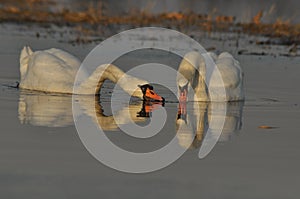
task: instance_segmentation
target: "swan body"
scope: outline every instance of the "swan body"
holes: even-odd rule
[[[191,97],[193,101],[237,101],[244,100],[243,81],[243,73],[239,63],[237,60],[235,60],[231,54],[227,52],[223,52],[218,56],[214,53],[201,54],[197,52],[193,51],[186,54],[180,64],[178,71],[177,82],[179,90],[180,95],[185,98],[183,91],[185,90],[187,94],[189,89],[193,89],[194,95]],[[208,72],[207,60],[216,67],[209,69],[212,70]]]
[[[117,67],[112,64],[105,64],[98,66],[94,72],[74,87],[74,83],[77,73],[79,70],[81,63],[76,57],[62,50],[53,48],[46,50],[33,52],[30,47],[25,46],[21,52],[20,59],[20,82],[19,87],[23,89],[42,91],[47,92],[83,94],[98,94],[105,80],[110,80],[115,83],[116,83],[125,91],[131,95],[141,98],[144,96],[138,85],[148,84],[148,82],[144,80],[130,76]],[[87,73],[80,71],[84,76]]]

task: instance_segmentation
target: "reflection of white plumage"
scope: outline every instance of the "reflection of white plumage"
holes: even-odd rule
[[[56,127],[62,127],[69,126],[74,124],[72,106],[72,95],[52,95],[36,92],[20,92],[19,107],[18,106],[19,119],[22,124],[30,124],[35,126]],[[120,108],[114,116],[106,116],[103,112],[101,105],[99,103],[99,96],[85,96],[77,95],[75,99],[76,103],[78,103],[82,109],[84,114],[90,117],[94,122],[99,124],[103,130],[113,131],[118,129],[118,125],[127,124],[132,120],[137,123],[145,121],[146,118],[138,117],[136,116],[138,111],[141,109],[142,102],[138,102],[135,104]],[[128,117],[128,112],[130,113],[130,117]]]
[[[104,112],[103,108],[99,102],[99,96],[92,97],[90,96],[76,96],[76,103],[78,103],[82,113],[89,117],[93,120],[95,124],[99,124],[102,130],[109,131],[114,131],[119,130],[119,125],[121,125],[130,124],[131,122],[140,123],[138,122],[143,122],[147,119],[142,117],[137,117],[137,112],[141,110],[142,105],[142,101],[139,101],[134,104],[130,104],[127,106],[120,107],[113,115],[105,115]],[[106,104],[106,107],[108,107],[112,104]]]
[[[229,140],[231,135],[235,132],[241,129],[242,123],[242,116],[243,102],[209,102],[211,103],[203,102],[185,104],[188,106],[183,108],[179,106],[178,119],[177,117],[176,124],[177,132],[176,136],[181,146],[187,148],[198,148],[202,143],[205,137],[207,143],[210,140],[221,141],[225,141]]]
[[[197,52],[193,51],[186,54],[180,65],[178,70],[179,74],[177,78],[178,89],[181,96],[188,97],[189,90],[193,89],[194,95],[190,100],[195,101],[238,101],[244,99],[243,84],[243,73],[241,69],[240,65],[238,61],[234,59],[232,55],[226,52],[221,53],[219,56],[213,53],[201,54]],[[212,70],[210,74],[210,70]]]
[[[68,95],[48,95],[43,93],[39,93],[29,92],[29,93],[21,91],[20,93],[18,111],[19,115],[19,119],[22,124],[30,124],[35,126],[56,127],[63,127],[73,125],[74,121],[73,122],[72,105],[72,96]]]
[[[140,98],[143,98],[143,93],[138,87],[138,85],[147,84],[147,81],[136,78],[124,73],[122,70],[111,64],[104,64],[97,67],[95,71],[78,85],[74,91],[73,90],[74,81],[81,64],[77,58],[67,52],[54,48],[46,50],[33,52],[29,47],[24,47],[20,56],[20,67],[21,79],[19,87],[25,89],[43,91],[48,92],[67,93],[88,94],[94,94],[99,92],[104,81],[108,79],[115,83],[118,83],[121,88],[128,93]]]

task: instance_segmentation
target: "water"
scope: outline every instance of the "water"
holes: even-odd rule
[[[7,87],[19,79],[18,67],[18,56],[22,46],[29,43],[34,49],[42,49],[50,47],[57,47],[65,49],[79,57],[84,57],[94,45],[72,46],[50,38],[35,38],[22,33],[9,31],[1,26],[0,73],[0,115],[1,119],[0,160],[0,194],[1,198],[106,198],[214,198],[298,198],[300,156],[299,137],[299,104],[300,96],[298,91],[299,57],[292,58],[284,57],[235,55],[242,64],[245,74],[246,103],[228,104],[226,129],[211,153],[203,159],[198,158],[199,147],[201,143],[201,129],[187,122],[183,134],[176,134],[176,127],[178,120],[178,102],[169,102],[164,105],[169,115],[166,125],[161,133],[148,142],[144,140],[138,142],[122,133],[111,118],[111,112],[109,100],[112,85],[108,83],[101,98],[87,97],[78,102],[84,111],[83,114],[90,117],[93,121],[107,125],[105,131],[109,138],[121,147],[131,150],[137,150],[143,152],[162,146],[175,136],[182,147],[186,147],[184,141],[194,138],[192,131],[199,133],[189,150],[177,161],[164,169],[151,173],[138,175],[119,172],[104,166],[92,157],[81,142],[74,126],[71,104],[71,96],[29,92]],[[130,111],[134,120],[140,125],[148,125],[149,117],[136,117],[138,112],[148,109],[141,101],[133,100],[131,104],[120,106],[120,117],[124,118],[121,111]],[[191,102],[188,108],[190,121],[198,124],[206,124],[211,104],[198,104],[199,111],[195,112],[195,105]],[[225,48],[232,52],[236,50],[221,43],[217,45],[215,41],[207,39],[204,43],[210,46],[213,42],[220,51]],[[260,129],[261,124],[276,127],[272,129]],[[163,88],[157,89],[163,96],[169,93]],[[97,111],[96,116],[89,113],[95,106]],[[197,115],[204,115],[203,119],[197,119]],[[135,57],[131,57],[126,61],[130,62]]]

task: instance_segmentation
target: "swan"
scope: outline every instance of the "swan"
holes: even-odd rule
[[[114,83],[117,83],[124,91],[133,96],[148,100],[164,101],[164,99],[153,91],[153,87],[146,81],[129,75],[124,72],[113,64],[103,64],[97,67],[95,71],[91,75],[74,87],[74,82],[78,71],[79,71],[81,63],[76,57],[62,50],[54,48],[33,52],[29,46],[25,46],[22,50],[20,56],[20,79],[19,88],[24,89],[48,92],[75,94],[98,94],[105,80],[110,80]]]
[[[191,51],[186,54],[180,64],[178,70],[177,82],[179,101],[187,101],[189,97],[194,99],[191,101],[239,101],[244,100],[243,81],[243,73],[239,63],[237,60],[235,60],[231,54],[227,52],[223,52],[218,56],[214,53],[210,52],[206,54],[201,54],[195,51]],[[205,61],[205,56],[214,62],[216,67],[212,72],[209,80],[206,85],[207,65]],[[194,96],[190,97],[188,91],[192,88],[194,92]],[[224,93],[223,87],[226,91]]]

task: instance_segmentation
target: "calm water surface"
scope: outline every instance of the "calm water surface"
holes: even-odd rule
[[[203,130],[210,123],[212,103],[189,104],[187,122],[178,120],[178,103],[171,101],[164,104],[168,117],[162,132],[149,140],[137,141],[122,133],[116,125],[126,125],[126,118],[119,124],[112,119],[109,99],[112,84],[107,83],[100,98],[86,97],[78,101],[85,115],[103,126],[106,134],[114,143],[126,149],[143,152],[159,148],[175,136],[180,146],[189,148],[181,158],[171,165],[159,171],[140,175],[118,172],[103,165],[93,158],[82,144],[74,126],[71,99],[70,95],[55,95],[25,91],[7,87],[19,79],[18,68],[18,58],[21,47],[29,43],[35,49],[57,47],[65,49],[80,57],[84,57],[93,46],[78,46],[74,47],[48,39],[37,39],[23,35],[15,36],[2,33],[0,55],[0,110],[1,125],[0,154],[0,198],[142,198],[271,198],[299,198],[299,176],[300,156],[299,133],[300,95],[298,91],[300,69],[299,58],[243,56],[237,56],[244,69],[247,100],[243,103],[227,103],[219,104],[218,109],[227,108],[226,114],[218,116],[226,119],[225,127],[218,142],[209,155],[203,159],[198,159],[198,152],[205,134]],[[128,105],[122,103],[116,116],[124,119],[123,112],[129,110],[132,119],[141,126],[149,124],[149,111],[162,106],[161,104],[145,104],[135,99]],[[185,124],[185,132],[176,135],[176,126],[180,122]],[[164,96],[175,97],[165,89],[158,87],[158,92]],[[259,129],[260,125],[269,125],[277,128],[269,129]],[[187,139],[193,139],[193,146],[186,146]],[[98,111],[96,115],[89,113],[93,107]]]

